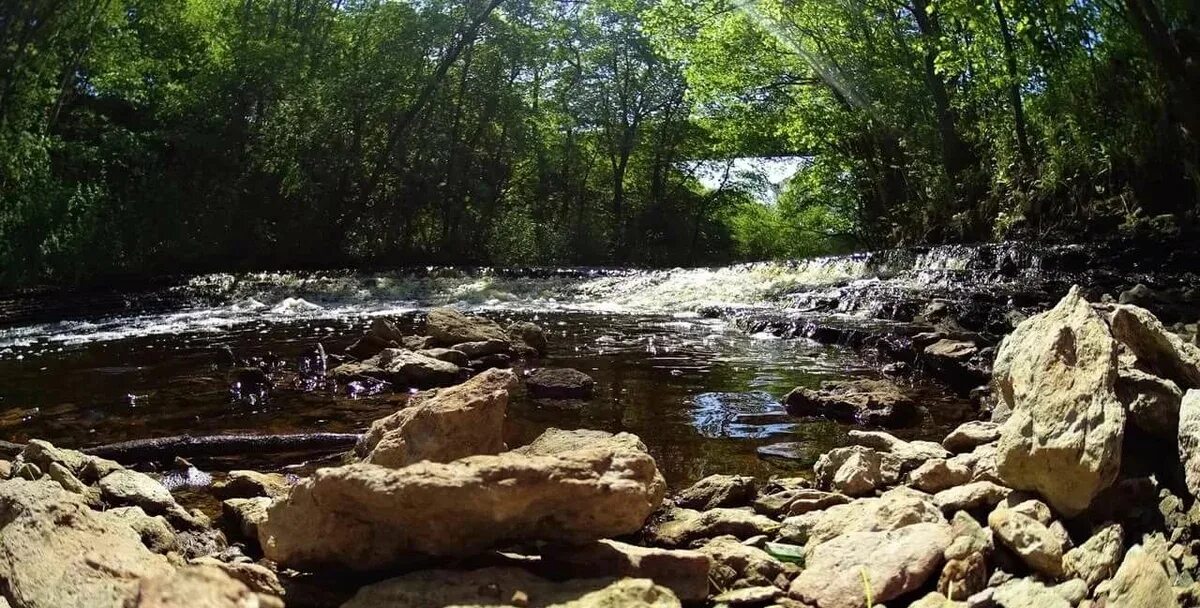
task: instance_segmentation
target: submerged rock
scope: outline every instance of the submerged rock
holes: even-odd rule
[[[1113,483],[1120,465],[1126,412],[1113,390],[1117,377],[1117,345],[1104,319],[1086,302],[1076,287],[1052,309],[1027,320],[1002,342],[994,367],[999,399],[1013,411],[1002,427],[996,455],[998,476],[1011,488],[1036,491],[1045,497],[1055,509],[1070,517],[1086,509],[1095,495]]]
[[[646,579],[579,579],[560,582],[552,582],[516,568],[487,568],[473,571],[437,570],[415,572],[364,587],[341,608],[427,608],[437,606],[469,606],[484,607],[520,606],[527,608],[678,608],[681,604],[671,591]]]
[[[818,391],[802,387],[796,388],[783,399],[789,413],[795,416],[826,417],[840,422],[889,427],[900,427],[914,424],[919,418],[919,408],[895,383],[883,380],[826,381]]]
[[[530,322],[518,322],[512,324],[506,329],[510,339],[519,340],[538,354],[545,355],[548,351],[548,342],[544,330],[539,326]]]
[[[536,540],[582,542],[637,532],[665,496],[665,484],[650,455],[617,442],[599,442],[591,447],[542,457],[513,453],[465,458],[448,463],[421,462],[398,470],[365,463],[321,470],[294,488],[288,498],[273,505],[259,528],[259,537],[266,557],[289,567],[371,571],[432,556],[468,556],[505,541]]]
[[[530,393],[534,398],[543,399],[590,399],[593,394],[595,382],[590,376],[577,370],[566,368],[553,369],[545,368],[536,371],[526,379],[526,385]]]
[[[517,383],[511,371],[490,370],[452,388],[420,393],[411,399],[405,408],[385,418],[375,421],[356,447],[356,452],[368,463],[395,468],[422,461],[447,462],[468,456],[499,453],[505,449],[503,430],[510,389]]]

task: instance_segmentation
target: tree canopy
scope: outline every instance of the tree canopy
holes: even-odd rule
[[[12,0],[0,6],[0,282],[78,281],[110,276],[256,267],[431,264],[692,264],[809,255],[864,247],[1044,235],[1055,231],[1170,230],[1192,226],[1200,199],[1200,9],[1193,0]],[[704,188],[691,161],[798,155],[808,159],[775,204],[761,204],[739,187]]]

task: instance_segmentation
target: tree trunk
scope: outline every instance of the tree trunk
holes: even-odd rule
[[[1002,0],[992,0],[997,17],[1004,49],[1006,64],[1009,80],[1009,94],[1013,112],[1018,148],[1025,170],[1031,172],[1034,168],[1033,152],[1029,141],[1028,132],[1020,86],[1019,72],[1014,42],[1006,14],[1003,7]]]

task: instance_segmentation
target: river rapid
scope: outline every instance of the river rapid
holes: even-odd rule
[[[935,302],[959,329],[992,341],[1002,336],[1013,317],[1033,313],[1059,297],[1072,282],[1117,292],[1143,282],[1169,289],[1190,279],[1132,267],[1113,272],[1076,247],[1033,248],[1022,245],[910,249],[790,262],[674,270],[426,268],[379,272],[279,272],[178,277],[130,288],[9,294],[0,298],[0,439],[19,442],[38,437],[68,447],[85,447],[125,440],[184,434],[358,432],[399,406],[396,396],[355,394],[346,387],[316,388],[296,374],[303,356],[319,343],[329,353],[339,352],[361,335],[375,317],[386,316],[412,328],[429,307],[447,305],[482,314],[502,322],[531,321],[545,328],[551,344],[547,357],[521,367],[574,367],[596,379],[597,397],[584,407],[557,407],[516,395],[509,414],[509,444],[521,444],[550,426],[634,432],[644,440],[673,486],[716,472],[765,475],[811,467],[814,456],[846,442],[847,425],[824,421],[788,417],[780,400],[796,386],[816,387],[826,380],[880,376],[888,361],[868,338],[890,335],[900,340],[931,327],[924,314]],[[896,432],[903,437],[938,437],[977,411],[963,390],[952,391],[933,377],[916,372],[902,379],[925,407],[921,424]],[[276,386],[265,399],[238,398],[218,361],[225,347],[240,356],[277,360]],[[278,468],[305,463],[307,455],[245,455],[203,465],[215,468]],[[787,458],[763,456],[780,443]]]

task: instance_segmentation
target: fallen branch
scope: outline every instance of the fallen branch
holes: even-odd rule
[[[212,457],[293,452],[330,452],[351,449],[362,435],[351,433],[301,433],[286,435],[255,435],[175,436],[135,440],[86,448],[81,451],[87,454],[122,461],[140,462],[170,459],[176,457]]]

